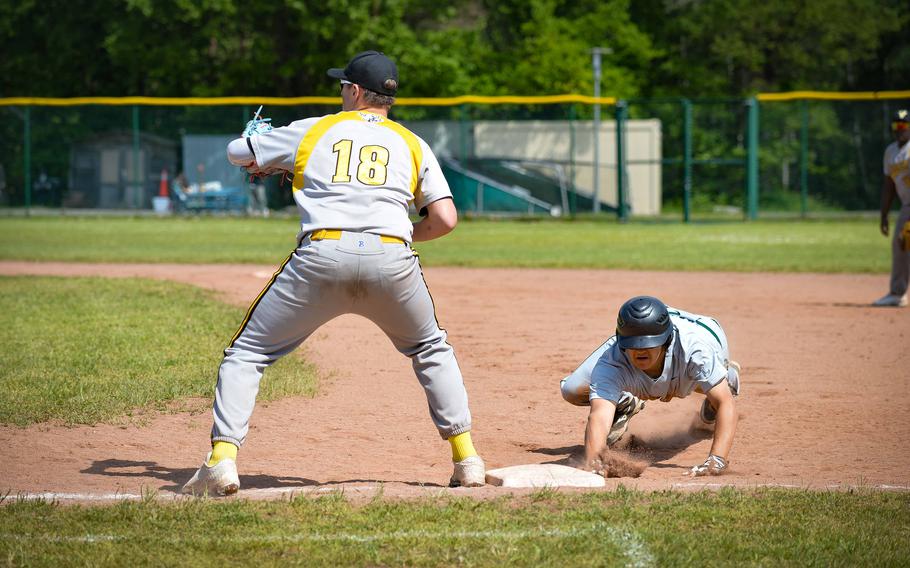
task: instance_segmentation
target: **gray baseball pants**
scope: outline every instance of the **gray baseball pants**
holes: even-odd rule
[[[901,232],[904,224],[910,221],[910,202],[903,205],[899,212],[892,236],[892,266],[890,284],[890,294],[898,296],[903,296],[908,290],[908,283],[910,283],[910,251],[905,251],[902,247]]]
[[[340,315],[350,313],[361,315],[376,323],[389,338],[397,350],[411,359],[415,373],[425,391],[431,417],[442,437],[447,438],[471,430],[471,420],[467,396],[453,349],[446,341],[447,335],[437,322],[432,301],[415,253],[405,244],[382,242],[378,234],[343,232],[340,240],[312,241],[305,237],[250,309],[239,331],[227,349],[219,370],[213,413],[212,441],[227,441],[239,446],[244,442],[264,369],[293,350],[323,324]]]

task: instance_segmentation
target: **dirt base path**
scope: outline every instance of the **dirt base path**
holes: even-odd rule
[[[608,484],[650,489],[777,485],[816,487],[855,485],[910,489],[910,397],[910,309],[871,308],[866,303],[882,294],[886,276],[846,275],[638,272],[627,271],[430,268],[425,271],[441,323],[448,331],[466,380],[474,421],[473,440],[490,468],[526,463],[562,463],[580,451],[587,411],[562,401],[557,383],[613,332],[617,306],[634,294],[649,293],[686,310],[715,316],[727,330],[733,358],[742,364],[741,418],[728,474],[717,478],[691,480],[681,474],[707,456],[711,439],[689,429],[702,398],[697,395],[670,403],[652,402],[630,424],[635,446],[630,455],[650,464],[639,478],[609,479]],[[342,489],[348,494],[415,495],[442,491],[493,496],[502,489],[443,489],[451,472],[448,444],[440,440],[428,416],[426,402],[409,364],[370,321],[346,315],[321,328],[302,348],[327,378],[315,399],[296,398],[257,406],[248,439],[240,455],[241,495],[270,495],[290,491],[316,492]],[[153,416],[143,424],[67,428],[44,424],[22,429],[0,426],[0,490],[92,497],[154,489],[168,496],[193,474],[207,450],[210,413]],[[0,274],[136,276],[181,281],[217,291],[226,301],[246,307],[270,276],[274,266],[117,265],[2,262]]]

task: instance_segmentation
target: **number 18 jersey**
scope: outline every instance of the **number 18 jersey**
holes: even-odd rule
[[[348,111],[302,120],[249,138],[260,169],[279,168],[294,173],[293,193],[301,218],[301,231],[305,233],[321,229],[337,229],[394,236],[411,243],[413,226],[408,217],[408,204],[413,201],[418,212],[434,201],[452,196],[437,160],[428,145],[408,129],[381,115],[363,111]]]

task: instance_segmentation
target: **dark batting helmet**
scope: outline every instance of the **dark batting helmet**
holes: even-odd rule
[[[666,305],[657,298],[649,296],[637,296],[624,303],[620,309],[617,321],[616,335],[621,349],[646,349],[660,346],[665,344],[671,336],[673,328]]]

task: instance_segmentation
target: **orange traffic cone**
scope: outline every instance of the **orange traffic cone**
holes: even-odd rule
[[[169,197],[168,182],[168,178],[167,169],[162,169],[159,187],[159,197]]]

